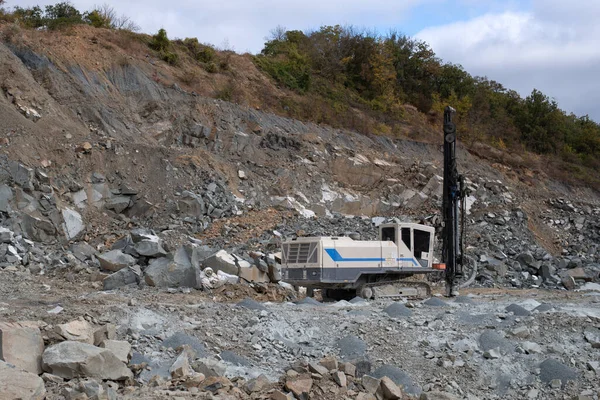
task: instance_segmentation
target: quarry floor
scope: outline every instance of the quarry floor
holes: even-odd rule
[[[407,302],[400,311],[387,308],[395,302],[387,301],[318,303],[307,299],[299,300],[293,292],[270,287],[260,293],[248,286],[227,286],[211,293],[192,290],[127,289],[111,292],[99,291],[93,282],[50,278],[0,270],[0,320],[17,321],[43,321],[48,332],[54,325],[85,317],[96,323],[116,323],[118,339],[130,341],[135,357],[142,357],[154,367],[138,380],[144,384],[151,374],[167,372],[177,354],[161,343],[177,332],[199,339],[203,358],[221,358],[228,377],[240,376],[249,379],[264,373],[273,383],[277,381],[293,363],[299,360],[314,361],[328,355],[351,361],[363,360],[371,372],[383,366],[396,366],[407,375],[418,391],[440,390],[468,399],[571,398],[582,395],[597,400],[600,389],[600,371],[594,369],[600,360],[600,349],[592,347],[584,332],[600,327],[600,292],[582,292],[494,289],[464,289],[459,299],[447,299],[438,294],[427,301]],[[47,383],[48,399],[60,399],[60,384]],[[562,367],[541,365],[548,359],[558,360]],[[522,306],[511,313],[505,308],[515,304]],[[140,392],[138,398],[148,396],[148,392]],[[250,308],[237,306],[241,302]]]

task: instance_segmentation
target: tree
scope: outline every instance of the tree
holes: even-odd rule
[[[45,11],[45,16],[46,24],[49,29],[57,29],[65,26],[83,23],[84,22],[82,14],[69,2],[63,2],[52,5],[46,6]]]
[[[168,38],[167,33],[165,29],[161,28],[157,33],[158,34],[153,35],[152,39],[149,45],[151,48],[157,51],[165,51],[169,48],[170,42]]]
[[[42,10],[39,6],[35,6],[30,8],[22,8],[17,6],[14,10],[13,14],[18,22],[24,26],[28,28],[38,28],[44,26],[45,23]]]
[[[97,10],[92,11],[84,14],[84,20],[88,23],[94,27],[99,28],[111,28],[111,21],[108,19]]]

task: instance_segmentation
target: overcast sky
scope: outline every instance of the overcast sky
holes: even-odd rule
[[[118,12],[128,15],[147,33],[154,33],[161,27],[167,30],[169,37],[197,37],[200,41],[232,49],[238,52],[259,52],[270,30],[280,25],[290,29],[315,29],[322,25],[349,24],[385,32],[391,28],[426,41],[443,60],[463,65],[471,74],[489,77],[526,96],[535,88],[556,99],[563,110],[589,116],[600,122],[600,0],[327,0],[172,0],[168,1],[160,0],[72,0],[73,4],[82,11],[92,9],[94,4],[105,3],[112,5]],[[37,0],[7,0],[7,7],[53,4],[57,1]]]

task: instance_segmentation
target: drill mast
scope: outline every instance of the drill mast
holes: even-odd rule
[[[466,213],[465,204],[466,185],[463,176],[458,174],[456,162],[456,126],[452,120],[455,110],[448,105],[444,111],[444,169],[443,192],[443,240],[442,257],[446,267],[446,296],[456,296],[458,287],[457,280],[463,276],[463,250],[465,217]]]

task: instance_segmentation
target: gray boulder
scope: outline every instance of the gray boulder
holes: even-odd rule
[[[147,237],[147,238],[136,243],[134,247],[135,251],[140,255],[150,257],[164,257],[167,253],[163,247],[160,239],[156,236],[151,235]]]
[[[387,376],[389,378],[397,385],[403,385],[403,391],[414,396],[420,395],[422,391],[421,387],[405,372],[397,367],[392,365],[383,365],[377,369],[370,375],[376,378],[382,378]]]
[[[252,265],[250,263],[233,254],[230,254],[223,250],[218,251],[218,252],[207,258],[203,262],[203,267],[210,267],[214,272],[221,271],[231,275],[238,275],[239,271],[239,268],[248,268]]]
[[[268,259],[267,261],[268,265],[268,276],[271,282],[272,282],[276,283],[282,281],[281,265],[275,262]]]
[[[592,348],[600,348],[600,329],[590,326],[585,328],[584,332],[584,336],[587,342],[589,342],[592,346]]]
[[[78,236],[85,228],[81,215],[77,212],[68,208],[62,210],[62,214],[64,222],[63,225],[63,230],[67,239],[67,240],[71,240]]]
[[[38,375],[42,373],[42,355],[44,351],[44,342],[39,328],[36,323],[20,322],[0,322],[0,360],[10,363],[21,369]]]
[[[567,366],[556,360],[552,359],[547,359],[539,365],[540,371],[540,377],[541,381],[545,383],[549,383],[554,380],[557,379],[561,381],[562,387],[564,387],[567,381],[571,380],[572,381],[577,379],[578,375],[577,371]]]
[[[12,179],[16,184],[24,189],[33,190],[34,188],[32,182],[34,175],[34,170],[22,164],[12,160],[9,164],[9,169]]]
[[[0,212],[4,212],[6,213],[8,212],[10,208],[9,206],[10,202],[13,198],[13,193],[10,187],[5,184],[0,184]]]
[[[79,242],[72,245],[70,249],[74,256],[81,261],[85,261],[95,255],[97,251],[92,246],[85,242]]]
[[[101,268],[110,271],[118,271],[122,269],[135,264],[136,262],[135,258],[128,254],[123,253],[121,250],[113,250],[102,254],[97,257],[100,263]]]
[[[204,245],[193,245],[191,246],[187,246],[186,249],[190,258],[192,265],[196,268],[200,268],[203,262],[210,256],[215,254],[216,250],[208,246]]]
[[[134,284],[138,284],[142,278],[142,273],[141,269],[139,265],[136,265],[124,268],[106,277],[103,281],[103,290],[112,290],[121,287]]]
[[[5,399],[34,400],[42,400],[46,398],[46,391],[44,381],[35,374],[21,370],[10,364],[0,361],[0,398]]]
[[[505,310],[508,312],[512,312],[515,316],[529,316],[531,313],[526,309],[519,305],[515,304],[510,304],[512,305],[507,306]]]
[[[199,217],[204,215],[206,211],[206,207],[204,202],[202,198],[193,193],[185,190],[182,194],[182,198],[178,202],[179,211],[183,214],[189,216],[195,217]]]
[[[164,287],[198,287],[199,282],[197,280],[196,268],[193,267],[185,249],[181,246],[173,255],[152,260],[148,267],[144,270],[145,276],[145,281],[149,286]]]
[[[13,232],[6,228],[2,227],[0,227],[0,243],[11,243],[14,235]]]
[[[72,341],[65,341],[49,347],[45,351],[42,358],[44,370],[52,374],[68,379],[72,379],[78,377],[87,377],[99,379],[114,380],[118,381],[134,377],[130,369],[108,349],[96,347],[90,344]]]
[[[29,239],[40,242],[47,243],[54,241],[56,237],[57,233],[55,226],[49,220],[38,218],[28,214],[23,214],[21,225],[23,230],[26,234]]]
[[[127,209],[131,204],[131,200],[129,196],[115,196],[106,201],[105,208],[112,210],[117,213],[121,213]]]

